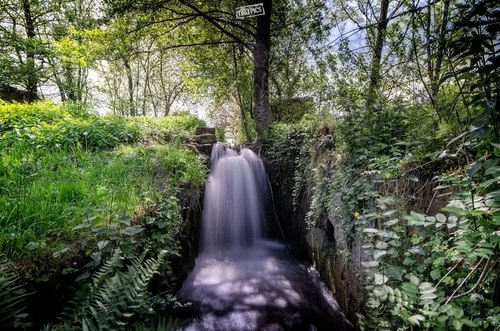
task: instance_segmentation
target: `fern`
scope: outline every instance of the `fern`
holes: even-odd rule
[[[18,278],[13,273],[9,272],[3,264],[0,264],[0,324],[3,329],[23,329],[28,327],[31,325],[25,321],[27,316],[27,315],[24,311],[26,307],[23,303],[24,299],[28,296],[24,287],[24,284],[20,283]]]
[[[185,319],[173,318],[170,316],[160,316],[156,319],[155,319],[149,323],[143,323],[143,322],[135,324],[132,330],[137,331],[162,331],[177,330],[181,327],[186,324],[189,319]]]
[[[156,259],[145,259],[147,251],[132,260],[125,271],[121,271],[122,263],[121,251],[117,249],[112,256],[100,269],[95,275],[92,282],[82,287],[72,301],[69,308],[64,311],[62,316],[63,324],[49,326],[48,330],[101,330],[105,329],[114,330],[124,329],[134,315],[147,308],[148,292],[148,285],[153,276],[157,273],[159,268],[164,261],[167,252],[162,250]]]

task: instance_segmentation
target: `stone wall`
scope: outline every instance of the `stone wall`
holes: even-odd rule
[[[299,204],[293,207],[292,198],[292,192],[279,184],[284,182],[280,175],[284,174],[278,170],[279,164],[265,159],[266,168],[273,189],[276,212],[280,223],[284,231],[284,236],[287,241],[298,244],[301,248],[305,249],[307,255],[337,299],[342,308],[351,322],[359,327],[357,314],[362,312],[364,301],[364,295],[361,271],[362,252],[360,244],[353,243],[343,229],[341,220],[332,215],[322,220],[317,221],[315,227],[308,229],[305,219],[311,205],[311,195],[309,189],[312,183],[306,183],[299,195]],[[270,236],[280,239],[281,234],[277,225],[269,224]],[[346,243],[350,243],[348,247]]]

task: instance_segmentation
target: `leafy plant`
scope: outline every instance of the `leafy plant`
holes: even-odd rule
[[[500,325],[500,310],[498,306],[498,290],[495,286],[500,258],[498,246],[500,242],[499,230],[500,198],[498,168],[498,151],[482,162],[471,164],[466,174],[456,173],[445,176],[446,180],[468,190],[457,193],[443,210],[449,215],[441,213],[431,216],[413,212],[406,215],[397,209],[391,209],[400,199],[381,197],[378,203],[378,212],[364,215],[360,218],[366,242],[364,248],[371,258],[364,263],[368,274],[367,290],[369,294],[367,319],[363,323],[366,330],[377,329],[392,330],[398,328],[424,327],[434,330],[447,330],[450,325],[455,330],[462,330],[464,325],[473,330],[495,329]],[[437,189],[442,189],[447,185],[440,185]]]
[[[264,151],[266,157],[274,163],[279,163],[275,169],[278,182],[276,184],[280,186],[284,191],[292,193],[292,205],[295,210],[299,202],[299,193],[304,187],[305,179],[304,174],[310,159],[310,141],[312,138],[313,125],[310,120],[304,119],[303,121],[291,124],[277,123],[270,127],[269,131],[263,143],[266,147]]]
[[[26,292],[25,285],[21,283],[18,277],[8,270],[6,264],[0,264],[0,324],[5,329],[26,329],[31,325],[27,321],[27,314],[24,312],[26,308],[25,304],[25,300],[29,294]]]
[[[115,250],[114,254],[99,270],[92,279],[92,283],[86,284],[79,290],[75,298],[62,315],[62,323],[58,325],[52,325],[47,329],[54,330],[99,330],[106,329],[121,330],[133,322],[134,318],[142,314],[147,314],[149,309],[148,298],[148,287],[149,283],[164,261],[167,252],[162,250],[156,259],[145,259],[147,251],[136,257],[127,266],[120,250]]]
[[[98,116],[83,112],[73,104],[56,105],[46,101],[29,105],[4,103],[0,103],[0,147],[10,149],[20,144],[24,147],[37,151],[81,149],[95,151],[109,150],[123,144],[130,144],[141,142],[145,144],[175,142],[183,142],[186,137],[194,133],[195,126],[204,126],[204,122],[188,114],[175,115],[159,118],[135,117],[129,119],[116,115]]]

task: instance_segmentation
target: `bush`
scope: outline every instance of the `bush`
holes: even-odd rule
[[[189,136],[193,134],[195,127],[205,125],[202,121],[188,114],[170,116],[159,118],[136,117],[132,118],[126,118],[114,115],[101,116],[93,115],[83,112],[74,105],[70,104],[57,105],[44,101],[28,105],[13,103],[14,104],[0,103],[0,147],[6,150],[19,143],[28,149],[45,150],[55,150],[81,148],[85,150],[97,151],[112,149],[122,144],[132,144],[140,141],[147,144],[156,143],[165,143],[173,141],[182,142]]]

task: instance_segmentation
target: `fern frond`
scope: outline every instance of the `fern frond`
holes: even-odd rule
[[[99,270],[93,278],[92,283],[85,286],[78,292],[70,307],[63,313],[63,320],[68,330],[100,330],[105,329],[118,330],[123,329],[129,322],[132,316],[147,308],[148,294],[148,285],[151,280],[165,260],[167,251],[162,251],[156,259],[146,259],[147,250],[131,261],[124,271],[119,270],[122,265],[121,253],[118,249],[109,260]]]
[[[25,321],[27,316],[27,315],[24,311],[26,307],[23,303],[24,299],[29,295],[26,291],[24,284],[20,283],[18,278],[13,273],[9,272],[3,264],[0,264],[0,325],[4,328],[8,329],[27,328],[30,324]]]
[[[184,325],[190,320],[186,320],[170,317],[172,316],[160,316],[149,323],[138,323],[134,324],[134,328],[131,330],[138,331],[170,331],[177,330]]]

